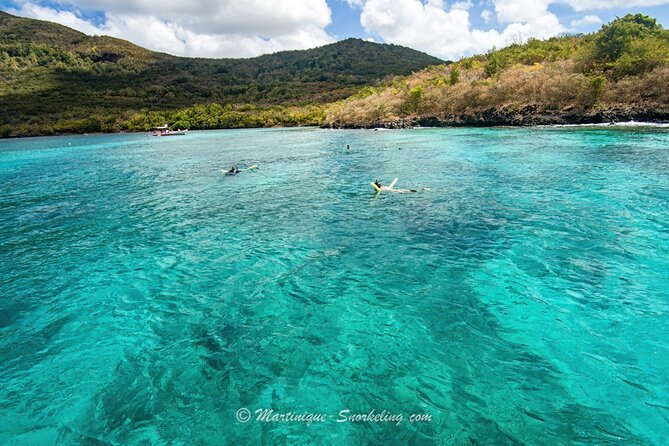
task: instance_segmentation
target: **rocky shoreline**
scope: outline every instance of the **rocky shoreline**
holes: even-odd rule
[[[578,125],[615,123],[633,121],[653,123],[669,123],[669,109],[645,108],[632,108],[585,112],[570,110],[551,111],[539,110],[535,107],[529,106],[519,110],[510,110],[493,108],[477,112],[457,115],[410,117],[387,121],[342,123],[338,122],[326,124],[322,128],[353,129],[368,129],[373,128],[396,129],[406,129],[418,126],[427,127],[479,127],[512,126],[565,125]]]

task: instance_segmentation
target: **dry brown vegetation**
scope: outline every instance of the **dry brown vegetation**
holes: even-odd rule
[[[530,65],[516,65],[503,71],[497,78],[485,78],[482,69],[460,70],[460,82],[454,85],[449,84],[450,73],[456,66],[443,66],[430,68],[409,78],[395,80],[391,85],[374,90],[363,97],[358,95],[330,107],[326,120],[327,124],[336,126],[350,124],[356,125],[377,124],[405,119],[412,120],[428,117],[435,117],[447,121],[463,116],[472,115],[492,109],[512,113],[530,109],[534,113],[564,113],[593,112],[605,110],[622,110],[632,107],[643,109],[669,109],[669,67],[660,67],[639,76],[626,77],[616,82],[575,72],[573,60]]]
[[[523,124],[578,121],[589,116],[624,116],[669,114],[669,34],[651,19],[637,15],[618,19],[594,35],[561,37],[544,41],[532,40],[524,45],[516,45],[484,55],[464,59],[454,64],[430,67],[409,77],[398,77],[382,86],[365,89],[358,94],[329,108],[325,124],[333,126],[371,126],[399,122],[418,122],[431,118],[444,124]],[[612,33],[617,33],[612,40],[624,43],[614,48],[608,39]]]

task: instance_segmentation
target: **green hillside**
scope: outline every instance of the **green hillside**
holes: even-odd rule
[[[463,59],[453,64],[431,67],[407,77],[398,77],[379,87],[365,89],[329,109],[326,124],[336,127],[405,127],[415,125],[524,125],[570,123],[591,123],[633,119],[640,120],[669,121],[669,33],[652,18],[637,13],[619,18],[593,34],[557,37],[543,41],[534,39],[486,54]]]
[[[291,107],[289,123],[303,115],[323,114],[320,105],[343,99],[355,93],[363,86],[372,85],[391,75],[406,75],[443,61],[402,46],[378,44],[352,39],[309,50],[284,52],[247,59],[213,59],[176,57],[147,50],[122,40],[103,36],[90,36],[53,23],[16,17],[0,11],[0,135],[47,134],[65,132],[131,130],[139,129],[126,124],[130,120],[143,129],[151,119],[172,118],[171,113],[196,105],[219,107],[244,117],[208,123],[215,126],[246,126],[267,124],[260,115],[284,116],[283,107]]]

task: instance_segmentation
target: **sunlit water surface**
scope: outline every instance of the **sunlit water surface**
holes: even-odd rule
[[[87,445],[324,444],[432,445],[587,444],[663,445],[669,437],[669,131],[661,129],[421,129],[409,131],[333,131],[313,129],[192,132],[183,137],[155,138],[142,134],[40,138],[0,141],[0,445],[83,444]],[[252,412],[262,408],[284,412],[328,414],[325,422],[260,422]],[[337,422],[340,410],[405,415],[404,422]],[[422,189],[416,194],[375,196],[369,182],[377,177],[386,183],[399,176],[397,187]],[[219,171],[234,163],[260,166],[259,171],[227,178]],[[247,424],[235,420],[239,408],[248,408],[254,416]],[[414,413],[433,415],[430,422],[412,423],[405,418]]]

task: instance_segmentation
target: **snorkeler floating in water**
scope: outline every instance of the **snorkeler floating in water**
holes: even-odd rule
[[[399,193],[409,193],[418,192],[418,190],[412,189],[394,189],[395,184],[398,180],[396,177],[389,186],[383,186],[378,179],[371,183],[370,183],[377,193],[379,193],[383,191]]]
[[[221,172],[225,173],[225,175],[230,176],[234,176],[239,173],[244,171],[248,171],[255,172],[256,169],[258,169],[257,165],[253,165],[249,167],[241,169],[237,168],[237,166],[233,165],[229,170],[221,169]]]

